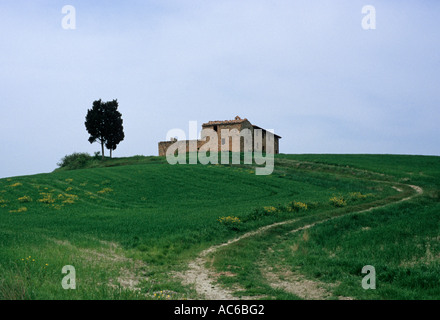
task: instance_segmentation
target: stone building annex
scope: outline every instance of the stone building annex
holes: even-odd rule
[[[212,143],[217,143],[218,151],[247,152],[260,151],[264,153],[269,152],[276,154],[279,154],[279,142],[280,136],[275,134],[260,127],[252,124],[246,118],[242,119],[237,115],[234,120],[212,121],[202,124],[202,130],[210,129],[217,133],[218,137],[218,141]],[[169,141],[162,141],[158,143],[159,156],[166,156],[166,152],[169,147],[175,143],[182,144],[186,144],[186,152],[190,152],[190,144],[193,143],[193,148],[197,147],[197,152],[204,144],[212,142],[206,139],[196,140],[177,140],[173,138]],[[222,130],[224,129],[228,130],[229,134],[222,137]],[[273,140],[273,148],[267,148],[266,143],[272,143]],[[244,129],[248,129],[247,133],[251,133],[247,136],[242,134]],[[234,137],[239,139],[240,142],[236,144],[233,143]]]

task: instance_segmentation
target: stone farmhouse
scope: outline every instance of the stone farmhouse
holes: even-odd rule
[[[252,124],[246,118],[242,119],[237,115],[234,120],[212,121],[202,124],[202,130],[207,129],[211,129],[217,133],[218,137],[218,141],[212,143],[217,143],[219,151],[227,149],[228,151],[235,152],[251,152],[256,150],[264,152],[268,152],[266,146],[266,139],[270,142],[274,141],[273,154],[279,154],[279,141],[281,137],[258,126]],[[197,145],[197,152],[205,143],[211,143],[211,141],[195,140],[182,140],[178,141],[172,138],[171,141],[162,141],[158,143],[159,156],[166,156],[166,152],[169,146],[177,142],[177,143],[186,144],[186,151],[189,152],[190,141]],[[241,138],[240,143],[238,147],[232,143],[234,134],[239,136],[242,129],[248,129],[251,133],[252,141],[243,141],[247,138]],[[221,132],[222,129],[229,129],[232,134],[226,137],[222,137]],[[229,143],[229,147],[225,145]],[[248,150],[244,150],[246,146]],[[260,133],[262,136],[258,137]]]

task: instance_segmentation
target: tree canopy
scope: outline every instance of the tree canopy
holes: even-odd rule
[[[89,109],[86,116],[85,126],[90,136],[88,140],[91,143],[98,141],[101,145],[102,158],[104,159],[104,146],[110,150],[110,157],[112,154],[112,150],[115,150],[117,146],[125,137],[123,126],[122,114],[118,110],[118,101],[115,100],[104,102],[100,99],[93,102],[92,109]]]

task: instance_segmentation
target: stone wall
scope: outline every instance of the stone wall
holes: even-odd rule
[[[236,121],[225,121],[224,123],[210,122],[202,125],[202,139],[203,137],[203,129],[210,129],[217,132],[218,138],[217,145],[218,151],[227,150],[233,152],[250,152],[256,150],[266,152],[268,151],[266,147],[266,135],[268,135],[270,140],[274,141],[274,145],[273,154],[279,154],[279,137],[263,129],[262,129],[259,137],[263,141],[254,141],[254,126],[249,121],[245,119],[237,121],[237,118]],[[166,156],[166,152],[169,146],[170,146],[177,142],[179,144],[186,144],[185,148],[186,152],[190,152],[189,147],[189,141],[196,142],[197,144],[197,151],[199,151],[200,147],[208,143],[217,143],[214,141],[209,141],[209,132],[206,139],[198,140],[164,141],[158,143],[159,156]],[[243,130],[248,128],[251,134],[250,137],[243,133]],[[229,134],[228,136],[222,136],[222,130],[228,130]],[[235,143],[239,140],[239,144]],[[204,147],[207,148],[208,144]]]
[[[205,141],[197,140],[184,140],[176,141],[178,140],[174,141],[163,141],[158,143],[158,146],[159,156],[166,156],[166,152],[168,148],[169,147],[177,142],[177,146],[182,145],[180,144],[185,144],[185,148],[186,152],[189,152],[194,150],[190,150],[190,146],[189,143],[191,142],[195,142],[197,151],[198,151],[203,144],[205,144]]]

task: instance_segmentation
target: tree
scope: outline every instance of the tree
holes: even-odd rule
[[[93,107],[87,111],[85,125],[90,136],[88,140],[91,144],[97,141],[101,144],[102,159],[104,159],[104,146],[111,150],[109,151],[115,150],[117,145],[125,138],[122,124],[123,122],[121,113],[117,110],[118,106],[117,100],[114,100],[103,103],[101,99],[93,102]]]
[[[107,126],[108,124],[108,131],[107,129],[108,134],[105,146],[110,150],[110,159],[112,156],[112,151],[116,149],[118,144],[126,137],[123,131],[123,122],[121,113],[117,110],[118,104],[117,100],[112,101],[107,103],[108,121]]]

